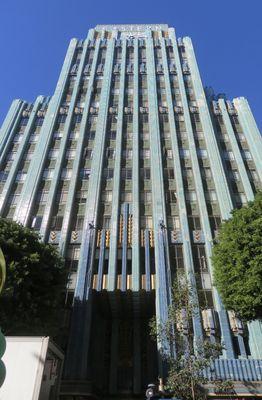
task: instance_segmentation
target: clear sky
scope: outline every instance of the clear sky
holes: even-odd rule
[[[71,37],[85,38],[88,30],[98,24],[125,23],[166,23],[176,28],[177,36],[190,36],[193,41],[204,85],[213,86],[216,92],[224,92],[230,97],[244,96],[248,98],[259,126],[262,128],[261,100],[262,94],[262,53],[261,49],[262,35],[262,0],[112,0],[0,0],[0,126],[12,100],[18,97],[32,102],[38,94],[52,95],[69,41]]]

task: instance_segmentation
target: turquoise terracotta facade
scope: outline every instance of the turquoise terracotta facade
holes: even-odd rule
[[[154,314],[158,321],[166,322],[171,297],[172,281],[178,272],[184,274],[190,284],[196,306],[192,322],[195,349],[202,340],[219,341],[226,345],[222,355],[206,373],[210,379],[231,379],[237,382],[245,397],[242,382],[261,382],[262,364],[262,337],[261,322],[255,321],[245,327],[232,312],[227,312],[213,283],[212,244],[221,221],[228,219],[233,208],[244,206],[262,186],[262,139],[247,101],[243,96],[230,101],[224,96],[218,96],[203,87],[192,42],[189,37],[177,38],[175,29],[164,24],[154,25],[99,25],[89,31],[85,40],[71,39],[53,97],[38,96],[32,104],[22,100],[14,100],[3,123],[0,134],[0,216],[17,221],[38,231],[43,241],[52,243],[66,260],[69,276],[65,294],[65,320],[61,342],[66,351],[66,358],[61,396],[95,395],[104,397],[141,394],[147,384],[166,374],[166,367],[159,355],[160,348],[176,353],[165,343],[160,342],[156,345],[149,340],[148,323]]]

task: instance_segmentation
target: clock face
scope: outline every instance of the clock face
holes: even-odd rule
[[[147,398],[154,396],[154,391],[151,387],[150,389],[147,389],[146,393],[146,397],[149,397]]]

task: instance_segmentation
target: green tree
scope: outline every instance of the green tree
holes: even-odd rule
[[[171,351],[162,350],[162,358],[167,364],[168,372],[164,389],[175,397],[187,400],[196,400],[205,399],[207,394],[204,385],[208,383],[208,379],[202,374],[206,367],[210,367],[213,361],[221,354],[223,347],[220,343],[205,340],[194,344],[193,330],[192,325],[192,316],[196,315],[196,304],[194,292],[184,277],[178,277],[173,284],[172,297],[172,301],[169,309],[168,320],[164,323],[158,324],[154,318],[150,323],[150,327],[151,335],[159,342],[164,343],[163,348],[168,348],[165,343],[169,344]],[[223,394],[233,389],[233,385],[230,381],[223,381]],[[222,393],[221,386],[221,382],[218,380],[219,386],[218,390]],[[216,382],[212,384],[217,387]],[[175,347],[172,352],[173,345]]]
[[[62,292],[65,286],[66,278],[66,273],[63,260],[52,245],[41,242],[39,235],[35,232],[17,223],[1,218],[0,219],[0,243],[6,262],[6,279],[4,288],[1,294],[0,305],[0,324],[5,334],[29,335],[36,334],[41,335],[54,334],[60,322],[62,301]]]
[[[232,217],[228,220],[222,223],[218,236],[213,249],[213,258],[215,284],[221,295],[224,304],[227,309],[235,311],[241,319],[248,321],[262,317],[262,217],[262,193],[258,193],[254,201],[249,202],[247,206],[232,211]]]

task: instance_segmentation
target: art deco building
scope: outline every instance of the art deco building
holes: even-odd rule
[[[99,25],[89,31],[86,40],[71,40],[54,94],[51,98],[39,96],[33,104],[18,99],[13,102],[2,126],[0,140],[0,216],[18,221],[38,231],[44,241],[52,243],[66,259],[69,277],[65,298],[67,336],[62,341],[67,351],[61,399],[79,399],[78,395],[103,397],[140,395],[146,386],[163,374],[155,343],[149,340],[148,320],[154,315],[163,322],[167,317],[172,281],[178,272],[183,273],[198,296],[198,306],[192,322],[195,340],[208,339],[224,342],[226,348],[220,358],[207,373],[211,380],[217,378],[234,380],[236,393],[257,392],[262,370],[262,326],[257,320],[245,327],[233,313],[226,311],[212,282],[211,245],[221,221],[229,218],[232,208],[244,206],[262,186],[262,141],[247,100],[242,97],[229,101],[222,95],[215,96],[211,89],[204,91],[190,37],[176,39],[175,30],[165,25]]]

